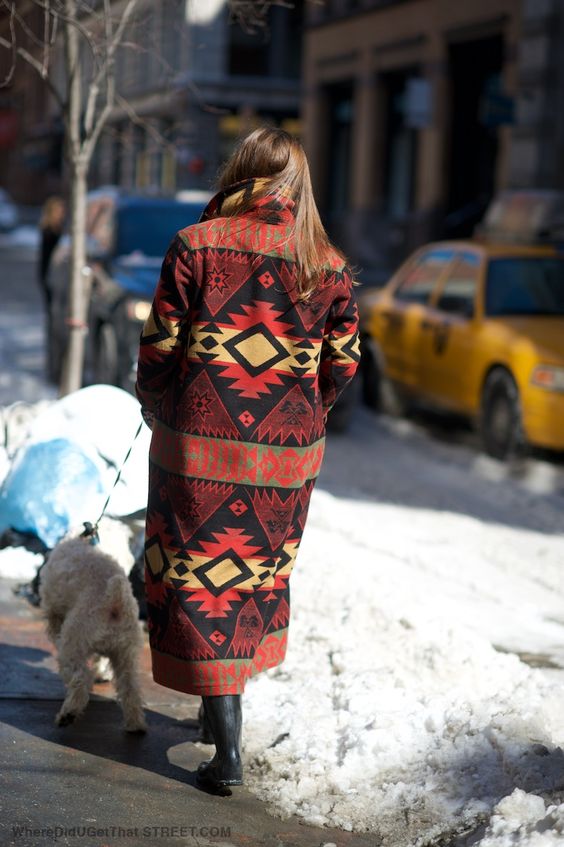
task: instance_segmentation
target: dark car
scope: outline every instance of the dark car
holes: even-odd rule
[[[133,196],[111,188],[92,192],[87,198],[87,266],[84,271],[91,283],[88,323],[88,337],[84,378],[86,382],[115,384],[128,390],[133,388],[141,327],[148,316],[162,261],[168,246],[177,231],[197,222],[209,196],[206,192],[183,192],[178,198]],[[68,336],[67,329],[70,240],[64,236],[52,257],[49,279],[52,292],[52,301],[49,319],[48,354],[50,377],[59,382]]]

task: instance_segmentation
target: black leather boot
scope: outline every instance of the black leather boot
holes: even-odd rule
[[[209,720],[205,711],[203,698],[199,708],[198,716],[199,732],[199,741],[205,744],[214,744],[214,740]]]
[[[214,790],[223,794],[230,794],[229,786],[243,784],[243,776],[240,750],[241,746],[242,720],[241,695],[217,695],[202,697],[205,713],[210,725],[216,748],[216,753],[211,761],[201,763],[197,770],[198,781],[203,787]]]

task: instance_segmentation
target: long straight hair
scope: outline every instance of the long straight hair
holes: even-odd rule
[[[323,225],[314,198],[309,168],[305,152],[300,142],[284,130],[277,128],[263,127],[255,130],[244,138],[221,170],[218,187],[222,189],[246,179],[257,178],[264,182],[264,186],[250,196],[243,196],[238,204],[226,211],[227,215],[244,214],[260,196],[288,197],[294,201],[293,211],[295,222],[293,233],[297,271],[297,286],[301,298],[306,298],[312,293],[320,282],[328,263],[336,255],[345,263],[345,256],[332,245]]]

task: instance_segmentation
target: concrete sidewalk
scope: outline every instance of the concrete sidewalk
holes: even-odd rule
[[[141,661],[149,731],[145,736],[130,736],[121,729],[121,713],[113,698],[113,687],[110,683],[97,685],[88,708],[76,725],[58,729],[53,720],[64,694],[52,648],[46,638],[39,610],[12,592],[17,583],[0,579],[0,735],[1,785],[0,846],[5,847],[39,847],[52,844],[74,847],[172,847],[217,845],[243,847],[316,847],[331,844],[341,847],[378,847],[374,837],[306,826],[297,819],[280,820],[268,814],[263,804],[244,788],[236,788],[231,798],[208,795],[195,786],[195,768],[214,751],[196,741],[199,698],[185,696],[156,685],[151,678],[147,640]]]

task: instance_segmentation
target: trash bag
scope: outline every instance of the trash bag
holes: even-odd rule
[[[28,432],[28,443],[36,443],[58,438],[66,438],[84,446],[84,450],[98,465],[107,493],[111,493],[107,514],[114,517],[129,515],[145,509],[147,501],[148,479],[148,456],[151,433],[147,427],[143,426],[121,475],[118,485],[112,490],[117,473],[133,440],[141,419],[139,403],[131,394],[117,387],[108,385],[93,385],[79,390],[53,403],[33,420]],[[97,516],[87,516],[88,520],[94,521]]]
[[[89,456],[83,445],[74,442],[66,438],[56,438],[45,442],[34,443],[21,448],[0,490],[0,533],[9,528],[25,533],[34,533],[47,547],[52,548],[71,527],[79,526],[85,520],[96,520],[103,505],[105,488],[97,461]]]

